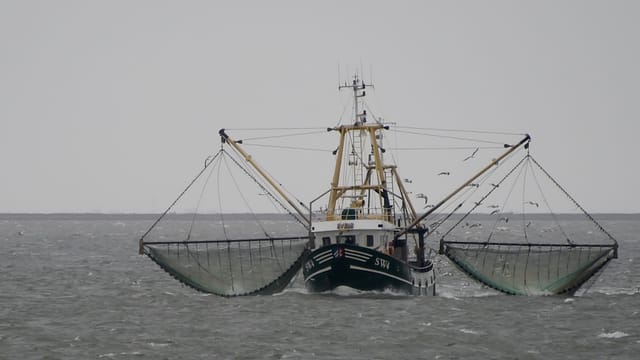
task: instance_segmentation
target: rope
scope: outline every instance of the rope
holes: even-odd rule
[[[209,182],[210,179],[214,168],[212,168],[208,175],[206,180],[203,185],[200,195],[198,199],[189,230],[187,236],[187,241],[190,240],[196,217],[199,210],[200,205],[205,192],[206,187]],[[217,158],[218,163],[224,156],[220,156],[222,157]]]
[[[568,197],[570,201],[582,211],[599,229],[605,234],[617,245],[617,240],[602,227],[589,213],[587,213],[585,209],[564,189],[536,160],[532,157],[531,159],[535,165],[539,167],[548,178]]]
[[[217,193],[218,207],[218,211],[220,215],[224,236],[228,241],[228,235],[226,229],[224,218],[224,212],[222,208],[222,204],[221,199],[222,199],[221,192],[220,172],[221,168],[222,167],[218,166],[217,179]]]
[[[465,151],[478,149],[483,150],[492,150],[503,149],[503,146],[492,146],[494,147],[488,146],[481,147],[473,146],[458,146],[456,147],[396,147],[386,148],[386,149],[398,151],[428,150],[432,150],[436,151],[441,150],[465,150]]]
[[[505,205],[509,200],[514,190],[518,180],[522,174],[524,168],[520,168],[520,170],[515,179],[505,199],[502,204],[501,209],[504,209]],[[509,176],[523,163],[527,156],[520,160],[516,166],[496,185],[501,185],[504,180]],[[492,230],[487,239],[486,243],[490,242],[497,228],[497,224],[501,221],[500,218],[494,222]],[[495,189],[498,187],[494,187],[494,191]]]
[[[280,127],[282,128],[274,127],[271,127],[267,128],[226,128],[227,130],[240,131],[272,131],[293,130],[326,130],[326,128],[316,127]]]
[[[459,140],[465,141],[469,141],[479,143],[484,143],[498,145],[504,145],[504,143],[503,142],[499,142],[479,139],[473,138],[468,138],[452,136],[444,135],[440,135],[425,133],[397,130],[393,130],[399,133],[403,133],[415,135],[420,135],[441,138]]]
[[[476,202],[474,206],[456,223],[442,236],[443,239],[450,234],[453,229],[455,228],[463,221],[479,206],[483,203],[485,199],[489,196],[520,166],[526,158],[522,158],[498,183],[498,186],[494,186],[479,200],[481,201]],[[493,235],[494,229],[492,231],[487,242],[490,240],[492,233]],[[457,206],[460,207],[461,205]],[[495,230],[495,223],[494,228]]]
[[[309,135],[324,133],[326,132],[326,128],[321,131],[317,130],[316,131],[300,133],[288,134],[284,134],[269,136],[258,137],[246,138],[238,141],[258,140],[269,139],[281,138],[298,136]]]
[[[300,150],[307,151],[322,152],[329,153],[333,151],[331,150],[315,148],[298,147],[290,146],[271,145],[263,144],[254,144],[246,143],[245,141],[244,145],[248,147],[257,147],[272,148],[276,149],[293,150]]]
[[[512,135],[523,136],[527,134],[523,133],[503,132],[489,131],[462,129],[436,128],[426,127],[427,128],[417,127],[408,127],[394,126],[394,128],[403,129],[421,130],[432,131],[452,132],[455,133],[469,133],[480,134],[503,135]]]
[[[229,171],[229,175],[232,180],[237,191],[245,205],[256,222],[259,226],[266,237],[270,237],[269,236],[267,232],[258,218],[244,195],[244,194],[240,189],[236,180],[231,171]],[[229,165],[225,158],[225,164],[229,169]]]
[[[529,166],[525,165],[524,167],[523,165],[524,173],[522,184],[522,196],[521,200],[522,212],[521,210],[522,216],[522,220],[523,232],[525,240],[528,244],[528,237],[525,224],[526,224],[525,204],[526,194],[527,186],[526,188],[527,180],[527,176],[529,168]],[[529,159],[529,153],[527,153],[527,157],[525,158]],[[527,159],[527,164],[529,164],[529,162]]]
[[[228,157],[251,179],[259,186],[262,191],[263,191],[284,209],[285,211],[306,228],[306,225],[294,214],[276,197],[256,178],[254,174],[249,173],[247,169],[240,164],[234,157],[230,156]]]
[[[205,162],[205,166],[179,195],[152,225],[142,236],[140,240],[143,241],[144,239],[153,229],[164,217],[191,187],[199,178],[203,174],[213,161],[215,159],[224,151],[221,149],[209,162]]]
[[[565,239],[570,245],[574,245],[574,244],[569,238],[566,232],[562,226],[554,211],[552,210],[548,200],[544,194],[541,187],[536,175],[532,170],[532,175],[544,202],[546,206],[554,221],[562,233]],[[529,164],[531,167],[530,163],[529,161]],[[531,160],[533,160],[532,157]]]

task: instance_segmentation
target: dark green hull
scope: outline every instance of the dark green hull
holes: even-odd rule
[[[323,292],[330,291],[340,286],[344,286],[363,291],[390,291],[409,294],[435,294],[435,288],[434,281],[424,282],[415,276],[416,270],[407,263],[386,254],[367,248],[344,244],[334,244],[314,250],[309,256],[303,267],[303,271],[306,287],[311,292]],[[433,274],[431,262],[428,267],[422,268],[419,272]]]

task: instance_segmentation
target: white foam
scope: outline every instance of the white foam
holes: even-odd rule
[[[606,338],[611,339],[622,338],[628,336],[629,336],[629,334],[619,331],[613,331],[615,332],[603,333],[599,334],[598,337],[599,338]]]
[[[167,343],[157,343],[149,342],[151,343],[147,343],[152,347],[157,348],[167,347],[171,344]]]
[[[308,290],[305,288],[296,286],[294,287],[287,288],[280,292],[272,294],[274,295],[272,296],[280,296],[291,293],[298,294],[310,294]]]
[[[640,294],[640,288],[603,288],[601,289],[592,289],[593,292],[596,292],[611,296],[612,295],[635,295]]]

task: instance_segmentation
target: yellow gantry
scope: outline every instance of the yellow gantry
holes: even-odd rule
[[[383,163],[381,154],[383,150],[379,146],[376,136],[377,133],[385,128],[384,125],[378,123],[372,124],[368,124],[361,122],[357,122],[354,124],[348,125],[344,125],[331,129],[340,133],[339,145],[336,154],[336,160],[332,180],[327,212],[327,220],[335,220],[340,217],[336,213],[338,200],[342,198],[347,191],[359,191],[359,195],[351,203],[350,208],[355,209],[362,208],[364,204],[365,191],[372,190],[379,194],[379,208],[384,210],[381,217],[392,222],[388,201],[386,205],[382,195],[387,191],[387,187],[385,175],[385,167]],[[340,179],[343,169],[343,159],[349,132],[365,132],[368,136],[369,141],[373,158],[373,166],[361,164],[368,170],[366,176],[361,182],[348,185],[340,185]],[[372,182],[372,171],[376,174],[378,179],[377,183]]]

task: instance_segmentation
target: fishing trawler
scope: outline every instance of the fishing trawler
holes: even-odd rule
[[[428,205],[430,209],[419,215],[396,164],[386,160],[385,135],[391,126],[367,113],[366,90],[371,86],[355,75],[351,81],[340,84],[339,89],[349,92],[354,116],[347,122],[323,131],[339,135],[338,146],[331,152],[335,159],[329,189],[306,204],[293,196],[244,149],[250,141],[233,139],[224,128],[220,130],[221,147],[218,153],[208,158],[197,176],[139,240],[139,252],[146,255],[176,279],[198,290],[223,296],[233,296],[277,293],[294,283],[298,273],[302,272],[304,285],[310,293],[321,293],[344,287],[357,290],[422,295],[436,295],[435,256],[444,255],[459,269],[487,286],[508,294],[556,294],[573,292],[617,256],[617,241],[598,224],[529,154],[530,136],[523,133],[521,140],[511,143],[490,143],[500,145],[485,166],[475,171],[438,202]],[[291,234],[284,230],[294,226],[288,223],[275,229],[253,212],[243,215],[239,233],[234,233],[222,205],[218,214],[198,214],[168,215],[173,208],[200,180],[203,184],[196,201],[196,210],[200,208],[208,181],[214,178],[218,181],[215,201],[220,204],[231,188],[238,188],[238,177],[233,177],[233,186],[221,187],[221,167],[236,168],[257,187],[258,198],[250,202],[246,197],[250,193],[242,189],[240,198],[249,207],[266,198],[302,229]],[[561,194],[600,235],[576,240],[548,205],[550,201],[542,192],[535,195],[543,198],[553,224],[532,218],[526,204],[540,204],[530,200],[531,192],[523,192],[510,210],[508,204],[518,186],[508,184],[511,179],[542,188],[534,172],[537,168]],[[500,205],[491,205],[491,213],[481,214],[487,201],[505,189]],[[513,215],[522,220],[520,225],[498,226],[507,213]],[[425,240],[434,233],[440,238],[437,252]],[[478,153],[480,147],[476,147],[472,154],[462,160],[465,164]],[[469,222],[479,210],[481,222]],[[443,136],[448,139],[470,140],[459,136]],[[512,155],[524,152],[520,160]],[[210,175],[217,169],[217,178]],[[251,222],[258,225],[251,231]],[[533,180],[523,179],[533,174]],[[515,166],[507,165],[513,159]]]
[[[312,203],[309,209],[303,210],[282,191],[277,190],[300,215],[311,210],[313,203],[328,194],[328,204],[320,218],[308,217],[310,239],[308,247],[311,251],[304,260],[303,270],[305,287],[312,292],[326,292],[341,286],[364,291],[390,291],[410,294],[435,295],[435,274],[432,261],[425,256],[424,234],[428,231],[417,222],[411,229],[406,227],[418,217],[395,166],[384,164],[383,131],[389,128],[379,122],[368,122],[366,110],[361,105],[368,86],[356,75],[351,83],[339,86],[340,90],[347,89],[352,91],[355,116],[352,123],[328,129],[339,134],[340,140],[335,152],[336,161],[330,189]],[[220,134],[224,142],[230,144],[247,159],[252,158],[222,129]],[[410,258],[407,244],[410,236],[415,239],[414,252]],[[250,160],[263,176],[269,176]],[[278,190],[279,185],[272,181],[271,185]]]
[[[305,285],[310,291],[319,292],[332,290],[339,286],[346,286],[354,289],[383,291],[387,289],[406,293],[435,295],[435,274],[432,261],[426,258],[424,236],[428,230],[417,223],[411,230],[407,226],[416,220],[417,215],[395,166],[385,164],[383,143],[385,126],[378,122],[368,123],[366,110],[359,106],[360,102],[366,95],[367,85],[356,76],[351,83],[342,85],[340,89],[352,90],[355,118],[352,124],[340,126],[329,130],[339,133],[340,140],[336,153],[336,161],[325,218],[311,223],[312,251],[304,264],[303,270]],[[418,236],[413,248],[413,260],[409,261],[409,234]]]

